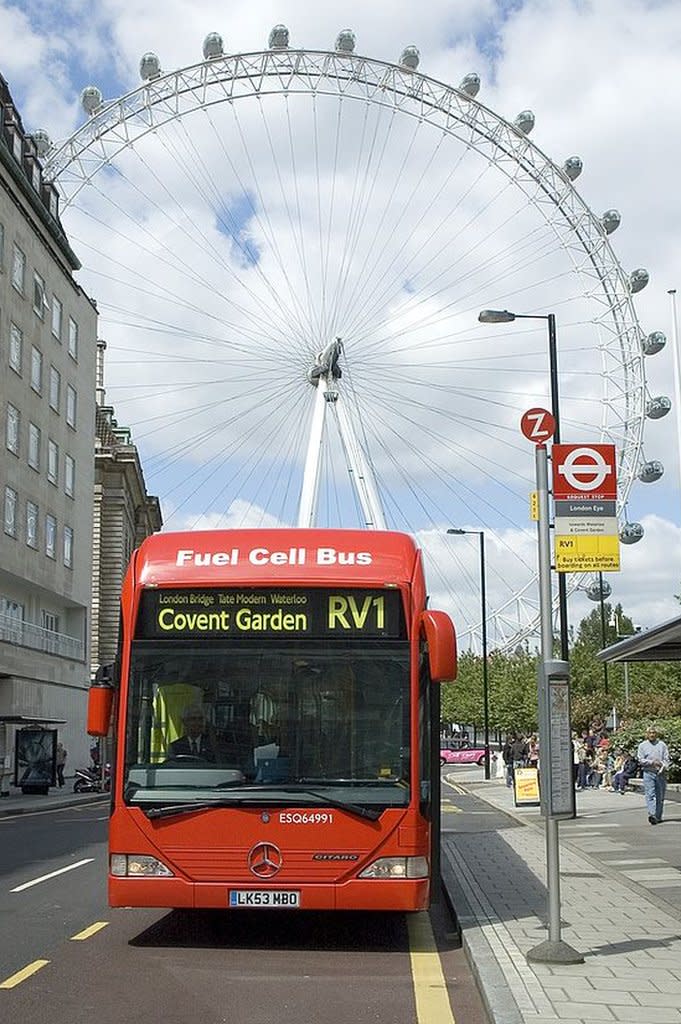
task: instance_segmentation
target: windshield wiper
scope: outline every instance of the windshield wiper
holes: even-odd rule
[[[149,819],[154,819],[218,807],[227,807],[244,801],[236,799],[220,799],[222,800],[202,801],[195,801],[179,804],[168,805],[160,807],[151,807],[143,811]]]
[[[282,788],[262,785],[245,787],[239,786],[239,793],[228,799],[197,801],[150,808],[144,812],[148,818],[153,819],[182,814],[198,810],[232,806],[235,803],[245,803],[248,799],[248,794],[253,793],[266,792],[270,795],[264,803],[274,803],[278,794],[291,794],[314,797],[323,804],[372,821],[378,820],[382,811],[352,803],[347,803],[333,798],[323,793],[308,789],[300,789],[292,787]],[[223,785],[222,790],[228,787]]]

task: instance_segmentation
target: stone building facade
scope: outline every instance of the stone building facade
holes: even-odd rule
[[[99,666],[112,663],[116,655],[119,627],[119,603],[122,582],[131,553],[147,536],[161,529],[162,519],[158,498],[148,495],[138,452],[128,428],[117,426],[113,407],[105,405],[104,372],[104,355],[106,344],[101,338],[97,343],[98,350],[93,543],[92,625],[91,670],[93,676]]]
[[[93,512],[97,309],[74,278],[80,264],[60,224],[58,190],[43,179],[38,140],[26,133],[5,80],[0,76],[0,497],[3,513],[0,543],[0,771],[5,787],[12,760],[16,730],[29,721],[53,722],[69,752],[67,769],[88,755],[89,743],[85,732],[86,694],[90,676],[89,619],[92,573],[92,524]]]

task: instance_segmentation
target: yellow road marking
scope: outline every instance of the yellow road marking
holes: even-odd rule
[[[462,813],[462,809],[455,806],[445,806],[441,807],[442,814],[449,813]]]
[[[0,983],[0,989],[9,989],[13,988],[51,962],[48,960],[40,959],[35,961]]]
[[[94,923],[82,931],[71,937],[71,941],[81,941],[87,939],[108,925],[109,922],[103,921]]]
[[[452,783],[447,782],[447,784],[452,790],[458,794],[463,795],[467,795],[467,790],[463,788],[458,784]]]
[[[427,912],[407,915],[411,966],[418,1024],[455,1024],[440,958]]]

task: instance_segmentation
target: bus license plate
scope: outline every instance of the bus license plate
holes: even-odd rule
[[[229,890],[229,907],[256,908],[262,907],[271,908],[282,908],[287,909],[300,907],[300,891],[266,890]]]

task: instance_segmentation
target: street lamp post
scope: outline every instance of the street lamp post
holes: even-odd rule
[[[553,438],[555,443],[560,443],[560,420],[556,328],[555,314],[519,314],[504,310],[482,310],[478,317],[479,322],[489,324],[513,322],[518,319],[546,320],[548,327],[548,339],[551,405],[551,410],[555,423]],[[561,655],[562,660],[567,661],[569,657],[569,649],[566,582],[563,572],[558,574],[559,624]]]
[[[490,780],[489,720],[488,656],[487,649],[487,611],[484,531],[480,531],[451,528],[446,533],[457,535],[477,535],[479,539],[480,560],[481,620],[482,666],[483,694],[484,738],[485,753],[484,758],[484,780]]]

